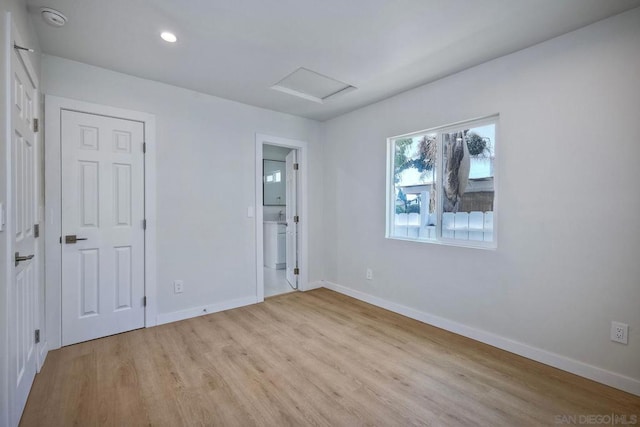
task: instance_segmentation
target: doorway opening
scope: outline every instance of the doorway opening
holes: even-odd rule
[[[306,263],[306,217],[304,213],[306,206],[306,174],[304,168],[304,162],[306,154],[306,142],[258,134],[256,138],[256,235],[257,301],[262,302],[264,298],[300,290],[305,290],[307,282],[307,275],[304,267]]]

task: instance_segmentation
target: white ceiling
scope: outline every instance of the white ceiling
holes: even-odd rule
[[[107,0],[27,0],[42,50],[46,53],[142,77],[257,106],[319,120],[325,120],[472,66],[532,45],[640,5],[640,0]],[[359,88],[319,104],[269,88],[300,66]],[[39,9],[46,6],[62,11],[70,19],[63,28],[53,28],[41,19]],[[163,30],[173,31],[178,36],[178,43],[168,44],[158,37]]]

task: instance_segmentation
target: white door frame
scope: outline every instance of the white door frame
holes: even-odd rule
[[[257,133],[255,139],[255,202],[256,240],[256,303],[264,302],[264,276],[263,219],[263,145],[265,144],[290,148],[297,150],[299,167],[298,182],[299,189],[298,204],[300,220],[298,227],[298,246],[299,256],[298,265],[300,272],[298,279],[298,290],[304,291],[308,290],[309,265],[308,260],[308,194],[307,190],[308,174],[308,142],[298,140],[273,136]]]
[[[145,197],[144,208],[147,225],[145,233],[145,294],[147,301],[145,309],[145,328],[157,325],[156,272],[156,152],[155,127],[155,116],[145,113],[117,108],[54,96],[46,95],[45,100],[45,201],[45,216],[46,220],[45,235],[45,270],[46,284],[47,342],[49,349],[61,348],[61,323],[62,319],[61,306],[61,238],[61,111],[68,110],[104,116],[138,121],[144,123],[144,139],[146,143],[146,153],[144,163],[144,191]]]

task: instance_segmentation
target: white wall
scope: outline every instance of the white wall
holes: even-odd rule
[[[10,30],[7,24],[7,14],[11,14],[12,21],[27,46],[39,50],[39,45],[27,13],[26,2],[22,0],[3,0],[0,7],[0,111],[2,135],[0,139],[0,202],[4,204],[7,214],[13,206],[8,206],[7,193],[8,178],[6,166],[9,158],[7,154],[9,137],[9,115],[7,110],[9,93],[6,86],[8,79],[9,60],[12,49],[8,35]],[[8,348],[8,301],[7,294],[11,268],[9,263],[11,258],[7,250],[8,238],[6,231],[1,231],[0,236],[0,426],[8,425],[8,361],[9,357]],[[30,55],[35,71],[39,73],[40,64],[38,55]]]
[[[640,393],[640,178],[640,8],[533,47],[484,64],[326,122],[325,149],[325,279],[355,291],[439,317],[629,377]],[[387,137],[496,113],[501,114],[498,141],[498,249],[494,251],[434,245],[385,239],[385,146]],[[609,330],[612,319],[630,324],[629,346],[609,341]],[[365,268],[374,268],[374,281],[365,281]]]
[[[247,207],[255,204],[255,132],[308,141],[310,148],[309,194],[310,218],[310,280],[321,280],[322,254],[320,249],[322,219],[321,212],[322,182],[319,162],[323,154],[319,143],[319,122],[245,105],[179,88],[110,71],[56,57],[43,56],[43,88],[45,93],[70,98],[150,113],[156,115],[157,131],[157,158],[158,308],[161,315],[208,305],[249,298],[256,295],[255,226],[254,218],[247,218]],[[184,279],[184,294],[174,295],[172,283],[174,279]]]

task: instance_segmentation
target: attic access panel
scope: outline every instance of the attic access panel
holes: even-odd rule
[[[287,76],[271,87],[273,89],[308,100],[321,103],[339,94],[343,94],[356,89],[356,87],[329,77],[308,69],[301,67]]]

